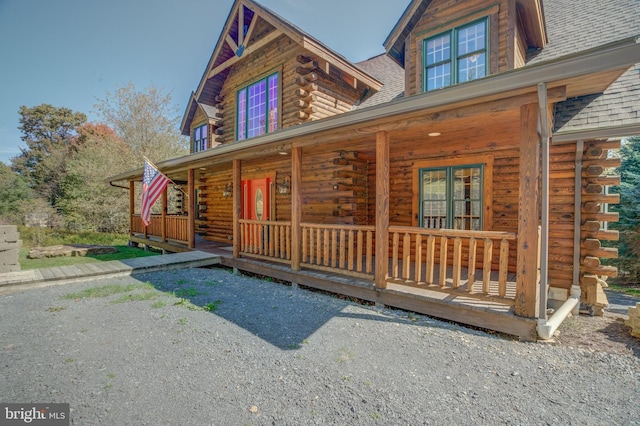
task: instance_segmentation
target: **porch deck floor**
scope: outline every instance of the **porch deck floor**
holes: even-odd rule
[[[372,280],[340,274],[337,270],[333,272],[322,271],[306,268],[299,271],[293,271],[288,264],[246,257],[233,258],[233,246],[223,242],[214,242],[197,237],[195,249],[218,255],[222,265],[261,275],[269,276],[299,285],[344,295],[454,321],[516,335],[525,340],[535,340],[535,320],[519,317],[514,314],[515,274],[508,274],[506,298],[498,297],[498,275],[495,271],[491,276],[489,296],[482,294],[482,270],[478,268],[472,292],[468,292],[467,270],[462,268],[459,288],[452,288],[452,268],[448,267],[446,284],[443,288],[436,284],[417,283],[389,278],[387,288],[383,289],[376,288]],[[439,282],[439,266],[434,269],[434,282]],[[426,277],[423,265],[422,277]],[[415,273],[413,262],[410,269]],[[403,270],[400,263],[399,270]]]

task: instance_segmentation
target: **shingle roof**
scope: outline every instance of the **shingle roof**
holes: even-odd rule
[[[626,39],[640,34],[640,1],[635,0],[573,0],[547,0],[543,2],[548,38],[548,44],[543,50],[530,52],[526,64],[530,64],[553,59],[589,49],[616,41]]]
[[[640,35],[640,0],[581,0],[577,7],[575,0],[546,0],[544,4],[549,42],[545,49],[537,52],[530,52],[527,65],[554,59],[617,41]],[[600,128],[617,127],[640,124],[640,63],[625,73],[603,93],[570,99],[556,104],[555,113],[554,132],[567,132],[593,130]]]
[[[554,132],[569,132],[610,127],[620,127],[640,124],[640,64],[636,64],[625,73],[601,94],[574,98],[557,104],[555,110]]]
[[[385,54],[382,54],[356,64],[359,68],[372,75],[383,83],[381,90],[366,98],[358,105],[353,109],[359,109],[368,107],[392,101],[403,96],[404,92],[404,69],[391,58]]]

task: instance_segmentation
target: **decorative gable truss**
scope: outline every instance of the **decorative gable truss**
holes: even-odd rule
[[[233,6],[192,102],[212,106],[217,109],[221,127],[216,129],[217,137],[216,141],[226,143],[238,139],[236,98],[238,90],[275,73],[279,75],[278,123],[269,126],[269,130],[284,128],[350,111],[356,104],[367,96],[380,90],[382,83],[295,26],[268,9],[250,0],[236,0]],[[190,113],[194,107],[190,105],[185,113],[182,125],[182,134],[189,135],[194,123]]]

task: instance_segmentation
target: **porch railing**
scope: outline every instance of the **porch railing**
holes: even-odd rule
[[[301,225],[302,235],[302,253],[301,266],[309,268],[335,272],[369,279],[373,279],[373,248],[374,226],[340,225],[331,225],[304,223]]]
[[[188,216],[166,215],[164,224],[162,215],[151,215],[151,222],[146,228],[146,235],[162,238],[163,236],[163,226],[164,228],[164,239],[184,242],[188,241]],[[145,228],[143,225],[139,214],[132,215],[131,232],[134,233],[145,234]]]
[[[243,219],[239,221],[241,234],[240,237],[240,253],[245,256],[261,258],[291,264],[291,223],[286,221],[259,221]]]
[[[506,291],[509,274],[509,257],[515,247],[516,234],[507,232],[429,229],[393,226],[389,227],[391,247],[391,267],[389,274],[391,280],[397,283],[422,285],[435,284],[441,288],[464,289],[470,293],[478,293],[506,298],[515,298],[515,293]],[[480,266],[481,275],[479,275],[478,266]]]

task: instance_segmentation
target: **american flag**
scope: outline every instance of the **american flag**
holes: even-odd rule
[[[141,214],[142,221],[145,227],[150,224],[151,214],[151,207],[162,193],[170,181],[170,179],[160,172],[146,160],[144,166]]]

